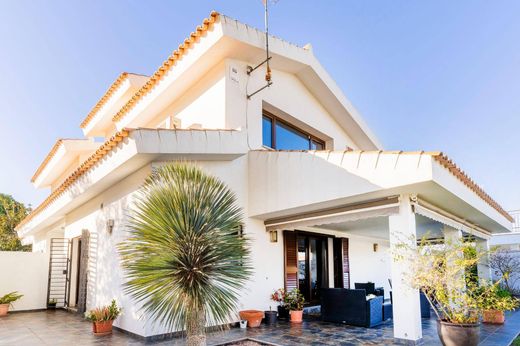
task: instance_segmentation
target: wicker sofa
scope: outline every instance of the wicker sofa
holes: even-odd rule
[[[382,313],[383,299],[381,296],[366,300],[366,291],[362,289],[323,288],[321,290],[321,320],[330,322],[344,323],[350,325],[366,327],[373,327],[382,323],[383,319]]]

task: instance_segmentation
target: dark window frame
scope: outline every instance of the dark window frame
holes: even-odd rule
[[[271,119],[271,146],[267,146],[268,147],[275,150],[279,150],[276,146],[276,125],[278,122],[290,128],[291,129],[296,131],[307,137],[309,145],[306,150],[312,150],[312,142],[319,143],[323,148],[317,150],[325,150],[326,145],[325,141],[294,125],[289,122],[282,119],[264,110],[262,113],[262,122],[264,117]],[[265,146],[266,146],[264,143],[261,143]],[[263,125],[262,130],[263,132]]]

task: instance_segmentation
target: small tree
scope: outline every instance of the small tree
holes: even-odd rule
[[[458,324],[477,323],[482,312],[493,307],[497,310],[505,310],[513,308],[517,305],[517,301],[509,297],[497,297],[497,289],[498,283],[491,283],[478,280],[474,275],[474,269],[477,265],[488,253],[478,249],[474,251],[474,246],[471,242],[455,241],[448,241],[442,244],[430,243],[425,236],[415,248],[410,241],[400,243],[394,255],[397,261],[407,261],[411,268],[405,279],[413,288],[420,289],[429,301],[439,320]]]
[[[206,174],[193,165],[173,163],[160,167],[147,179],[137,200],[129,223],[130,237],[120,245],[123,267],[127,273],[126,291],[138,301],[143,303],[143,307],[152,319],[176,330],[186,330],[188,345],[206,345],[205,324],[220,325],[230,321],[232,315],[237,309],[239,293],[251,273],[248,242],[242,235],[242,211],[236,204],[236,197],[220,180]]]
[[[520,279],[520,260],[518,252],[511,252],[503,249],[499,249],[490,256],[489,264],[494,273],[497,277],[501,279],[502,286],[511,293],[516,295],[520,292],[518,292],[517,284]]]
[[[0,194],[0,251],[30,251],[32,246],[23,246],[14,228],[26,217],[30,210],[21,203],[16,201],[12,196],[4,194]]]

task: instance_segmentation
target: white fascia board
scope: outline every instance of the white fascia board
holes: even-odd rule
[[[99,146],[101,144],[89,139],[63,139],[61,144],[53,156],[33,183],[36,188],[48,187],[75,161],[81,154],[94,152]]]
[[[128,74],[124,81],[120,84],[116,90],[96,113],[95,115],[83,130],[83,132],[86,137],[105,136],[108,131],[111,130],[113,116],[119,111],[146,82],[149,78],[147,76]]]
[[[501,232],[507,231],[512,229],[512,223],[508,220],[494,208],[492,207],[474,192],[470,189],[456,177],[438,162],[434,161],[432,166],[433,180],[438,184],[451,193],[461,199],[472,207],[476,209],[481,213],[498,224]]]
[[[129,135],[67,189],[63,194],[26,224],[18,232],[19,236],[23,238],[41,230],[64,216],[75,208],[97,195],[143,166],[157,160],[232,160],[246,154],[248,149],[246,133],[242,131],[214,130],[178,130],[156,129],[138,129],[130,131]]]

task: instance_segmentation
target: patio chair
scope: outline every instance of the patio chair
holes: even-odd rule
[[[376,297],[366,301],[367,292],[363,289],[321,288],[321,320],[329,322],[344,323],[350,325],[365,327],[369,328],[381,324],[383,320],[383,297]]]
[[[383,296],[384,298],[384,288],[382,287],[375,287],[375,284],[371,282],[367,282],[367,283],[354,283],[355,289],[363,289],[367,292],[367,296],[369,294],[373,294],[377,296]]]

